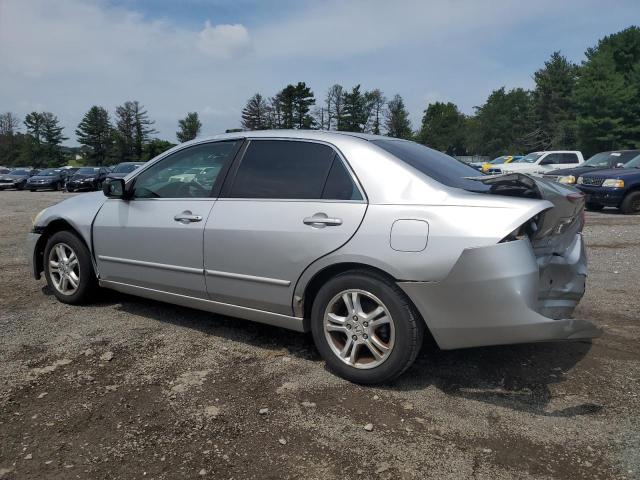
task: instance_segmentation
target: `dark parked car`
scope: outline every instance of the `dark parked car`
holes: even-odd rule
[[[70,192],[77,191],[99,190],[102,188],[102,184],[108,173],[107,167],[95,167],[85,167],[79,168],[71,178],[66,182],[66,190]]]
[[[45,189],[60,190],[64,187],[68,174],[63,170],[59,168],[48,168],[28,178],[25,187],[26,188],[33,192],[40,189]]]
[[[565,184],[574,185],[581,174],[589,172],[593,172],[597,170],[620,168],[640,154],[640,150],[619,150],[615,151],[600,152],[594,155],[578,167],[561,169],[552,171],[544,175],[544,178]]]
[[[0,175],[0,190],[8,189],[13,188],[20,190],[24,189],[27,181],[30,177],[38,173],[38,170],[27,168],[20,168],[11,170],[8,174]]]
[[[135,170],[145,164],[142,162],[126,162],[115,165],[108,174],[106,178],[123,178],[131,172]]]
[[[640,154],[620,168],[601,170],[585,173],[578,177],[577,186],[586,196],[586,208],[595,211],[601,210],[605,207],[615,207],[625,214],[640,214]]]

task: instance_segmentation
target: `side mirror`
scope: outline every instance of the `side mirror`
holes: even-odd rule
[[[125,183],[123,179],[119,179],[107,178],[103,183],[103,192],[106,197],[111,198],[118,198],[122,199],[125,195]]]

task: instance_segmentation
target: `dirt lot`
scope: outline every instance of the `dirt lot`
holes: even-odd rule
[[[63,198],[66,194],[0,191],[0,478],[368,478],[640,478],[640,217],[625,217],[615,213],[589,214],[585,231],[591,268],[587,293],[575,315],[602,326],[606,333],[596,341],[483,348],[444,352],[428,344],[413,367],[395,384],[368,389],[344,382],[327,372],[312,343],[310,336],[109,292],[95,306],[73,307],[58,303],[42,281],[31,279],[23,253],[24,238],[37,211]],[[362,428],[372,422],[373,432]]]

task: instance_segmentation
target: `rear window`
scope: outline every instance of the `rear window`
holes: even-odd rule
[[[81,168],[75,173],[82,174],[89,174],[98,173],[100,169],[99,167],[83,167],[85,168]]]
[[[404,140],[385,139],[381,140],[372,140],[372,143],[383,149],[422,173],[447,186],[473,191],[486,191],[490,188],[480,182],[472,180],[465,177],[479,177],[479,172],[473,168],[447,155],[417,143]]]

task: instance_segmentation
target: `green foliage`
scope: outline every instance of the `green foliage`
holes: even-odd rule
[[[492,92],[483,106],[476,107],[476,115],[470,119],[470,143],[472,152],[476,154],[495,156],[507,153],[517,153],[531,150],[531,141],[530,134],[534,130],[533,107],[531,92],[518,88],[506,92],[504,87]]]
[[[176,134],[176,136],[180,143],[181,143],[195,139],[199,134],[202,126],[197,112],[189,112],[184,119],[179,120],[179,130]]]
[[[450,155],[461,155],[465,153],[466,132],[467,124],[466,117],[460,112],[455,104],[451,103],[436,102],[429,105],[424,112],[421,128],[417,136],[418,141],[430,147],[440,151],[445,152]]]
[[[264,98],[260,93],[256,93],[248,100],[242,111],[242,116],[241,124],[244,130],[261,130],[269,128],[269,106]]]
[[[169,149],[177,145],[166,140],[158,139],[152,139],[145,143],[144,152],[142,156],[141,160],[147,161],[153,158]]]
[[[410,139],[413,137],[413,133],[407,112],[402,97],[397,94],[387,104],[386,120],[385,121],[386,135],[397,138]]]
[[[604,150],[640,147],[640,27],[632,27],[602,39],[595,48],[588,49],[586,53],[587,58],[581,67],[576,85],[574,98],[577,115],[577,132],[578,142],[585,152],[592,153]]]
[[[558,52],[554,52],[543,68],[534,73],[536,87],[533,93],[533,107],[537,129],[535,133],[538,137],[539,149],[567,149],[575,147],[575,109],[573,96],[579,67],[569,61]]]
[[[32,112],[25,116],[24,124],[28,133],[22,140],[18,162],[18,164],[43,168],[41,167],[58,166],[64,161],[63,156],[59,145],[68,138],[62,134],[64,127],[60,126],[58,118],[50,112]]]
[[[310,109],[315,103],[314,95],[310,88],[306,86],[305,82],[298,82],[295,86],[291,84],[288,85],[270,100],[270,127],[278,129],[308,129],[314,127],[314,119],[310,113]]]
[[[368,118],[367,98],[360,91],[360,85],[356,85],[350,92],[344,92],[343,104],[344,104],[342,117],[339,123],[340,125],[339,130],[355,132],[364,132]]]
[[[132,161],[137,161],[143,159],[143,156],[145,144],[149,142],[151,135],[158,132],[151,126],[156,123],[148,118],[148,113],[138,101],[128,101],[116,108],[116,122],[115,137],[117,149],[117,157],[119,162]]]
[[[114,133],[107,110],[100,106],[92,106],[84,116],[76,131],[77,141],[82,145],[86,146],[88,150],[87,157],[91,164],[100,165],[106,164],[109,157],[113,153],[114,139]]]

